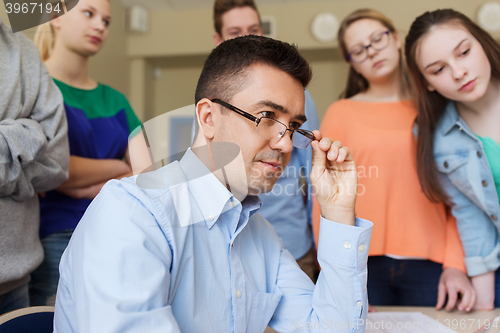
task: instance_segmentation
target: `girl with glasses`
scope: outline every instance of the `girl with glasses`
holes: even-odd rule
[[[63,96],[68,123],[68,133],[71,155],[70,160],[69,179],[54,191],[47,192],[40,200],[40,236],[45,255],[44,260],[39,268],[33,272],[30,287],[30,305],[54,305],[55,297],[59,275],[58,267],[61,256],[68,243],[74,229],[92,200],[108,180],[133,175],[129,148],[136,148],[144,152],[145,143],[140,130],[141,124],[124,95],[110,87],[94,80],[88,74],[88,64],[90,57],[98,53],[107,41],[111,21],[110,4],[108,0],[80,0],[77,5],[65,14],[38,27],[35,39],[43,60]],[[134,156],[134,167],[140,167],[136,162],[143,162],[145,167],[149,165],[149,157],[136,161]]]
[[[350,66],[346,87],[341,99],[330,106],[322,122],[321,131],[325,136],[334,138],[349,146],[357,162],[359,182],[356,210],[357,216],[369,219],[374,223],[368,263],[368,298],[371,305],[402,305],[443,307],[448,295],[447,310],[457,307],[469,311],[475,303],[475,293],[465,273],[464,257],[454,218],[446,213],[446,205],[433,203],[422,193],[416,170],[416,143],[412,130],[417,112],[410,100],[410,85],[402,55],[400,38],[391,21],[381,13],[367,8],[352,13],[344,19],[338,33],[339,46],[344,57]],[[313,212],[316,241],[319,227],[319,206],[315,203]],[[461,300],[457,301],[459,293],[463,294]]]
[[[414,21],[406,39],[405,52],[410,73],[415,84],[418,119],[417,169],[423,190],[431,200],[450,204],[457,223],[466,257],[465,261],[468,274],[477,293],[476,309],[489,309],[500,306],[500,237],[499,233],[500,221],[500,60],[500,45],[486,32],[461,13],[447,9],[424,13]]]

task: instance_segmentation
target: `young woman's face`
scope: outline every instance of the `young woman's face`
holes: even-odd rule
[[[61,41],[68,48],[85,56],[90,56],[98,52],[104,45],[107,39],[109,30],[109,25],[111,21],[110,10],[110,4],[108,0],[79,0],[78,4],[66,14],[55,20],[53,24],[56,29],[56,38]]]
[[[473,102],[483,97],[490,83],[491,75],[491,66],[481,45],[470,33],[467,29],[457,24],[445,24],[435,27],[423,37],[416,50],[416,60],[419,68],[427,82],[428,91],[436,91],[448,99],[460,102]]]
[[[380,80],[384,80],[390,75],[394,74],[395,71],[399,69],[399,51],[401,47],[401,43],[397,33],[388,32],[389,29],[380,22],[373,19],[361,19],[351,24],[345,31],[344,40],[347,51],[351,56],[350,63],[354,70],[365,78],[370,83]],[[367,50],[365,47],[371,44]]]

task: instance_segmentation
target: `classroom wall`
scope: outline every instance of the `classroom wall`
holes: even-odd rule
[[[148,119],[173,109],[193,103],[194,89],[205,58],[214,46],[212,37],[213,33],[212,8],[194,10],[156,11],[150,13],[150,30],[147,34],[129,35],[128,42],[128,53],[136,62],[141,58],[144,64],[141,71],[135,70],[135,74],[139,81],[146,76],[154,81],[147,83],[153,88],[132,97],[134,107],[139,111],[141,118]],[[310,32],[310,26],[314,16],[322,12],[332,12],[341,20],[354,10],[361,8],[374,8],[384,13],[391,18],[403,39],[413,19],[425,11],[441,8],[453,8],[475,19],[476,12],[480,5],[487,1],[451,0],[349,0],[296,2],[278,3],[265,5],[256,0],[261,14],[274,16],[276,20],[276,38],[297,44],[301,52],[312,65],[314,76],[309,88],[317,107],[318,113],[321,119],[328,106],[337,99],[345,84],[348,66],[341,58],[336,41],[329,43],[321,43],[315,40]],[[153,71],[160,75],[155,78]],[[132,76],[132,86],[136,79]]]
[[[205,58],[214,46],[212,37],[213,33],[212,8],[189,10],[156,10],[150,12],[150,28],[147,34],[133,34],[125,32],[124,23],[125,8],[119,0],[111,0],[113,18],[108,43],[100,53],[90,60],[90,76],[113,87],[126,94],[139,117],[144,121],[168,111],[193,103],[195,86]],[[315,40],[310,32],[310,25],[315,15],[324,12],[332,12],[341,20],[351,12],[359,8],[370,7],[381,11],[391,18],[403,38],[414,18],[425,11],[440,8],[454,8],[474,19],[479,6],[488,0],[471,1],[467,0],[340,0],[297,2],[291,1],[285,3],[261,4],[256,0],[262,15],[274,16],[277,24],[276,38],[297,44],[303,55],[312,65],[314,76],[309,89],[315,101],[320,119],[329,105],[337,99],[345,84],[348,66],[340,57],[336,42],[322,43]],[[0,17],[8,23],[3,1],[0,5]],[[33,38],[34,28],[24,32],[28,37]],[[494,36],[499,39],[500,34]]]

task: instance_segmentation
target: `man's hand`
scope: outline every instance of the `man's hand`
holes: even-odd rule
[[[441,275],[438,286],[438,298],[436,306],[436,309],[441,309],[444,305],[447,294],[448,296],[448,301],[445,308],[448,311],[452,310],[455,306],[460,310],[470,311],[476,302],[476,293],[470,282],[468,277],[464,273],[457,269],[453,268],[445,268]],[[461,300],[458,300],[458,294],[461,294]]]
[[[355,219],[355,204],[357,193],[357,172],[355,164],[348,148],[343,146],[340,142],[327,138],[322,138],[320,131],[313,131],[316,138],[311,144],[313,152],[312,163],[312,169],[310,178],[315,196],[321,208],[321,215],[328,220],[350,225],[354,225]]]
[[[495,292],[495,271],[491,271],[484,274],[479,275],[471,278],[473,286],[477,294],[477,301],[474,307],[474,310],[491,310],[494,308]]]

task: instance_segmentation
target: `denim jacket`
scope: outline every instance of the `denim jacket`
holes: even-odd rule
[[[474,276],[497,270],[500,265],[499,257],[500,253],[500,205],[491,170],[481,141],[470,129],[457,112],[454,102],[449,102],[443,115],[437,125],[434,135],[434,155],[437,165],[442,186],[453,202],[452,212],[455,217],[466,257],[465,262],[469,276]]]

